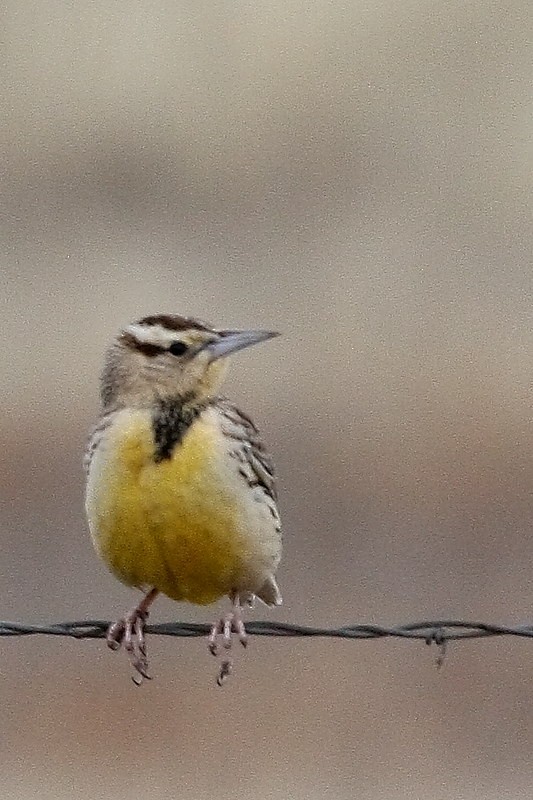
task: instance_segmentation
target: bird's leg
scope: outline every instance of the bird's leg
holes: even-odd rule
[[[130,611],[126,616],[111,624],[107,632],[106,638],[108,646],[114,650],[118,650],[123,643],[132,665],[140,677],[133,677],[134,682],[139,686],[142,682],[143,678],[150,679],[148,672],[148,664],[144,631],[146,621],[149,615],[149,608],[159,593],[157,589],[151,589],[144,597],[139,604]]]
[[[208,648],[211,654],[215,656],[219,655],[219,638],[226,653],[222,661],[217,679],[217,683],[220,687],[232,671],[232,660],[228,652],[231,648],[232,644],[232,633],[236,634],[240,643],[245,647],[248,641],[244,623],[242,616],[242,607],[240,597],[237,592],[233,592],[230,596],[232,603],[232,610],[226,614],[213,624],[208,639]]]

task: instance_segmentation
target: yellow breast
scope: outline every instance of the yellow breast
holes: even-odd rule
[[[222,435],[212,417],[204,415],[191,426],[180,443],[174,449],[171,457],[158,463],[154,461],[154,445],[150,412],[125,410],[116,418],[94,456],[89,475],[87,495],[87,512],[95,545],[112,571],[126,584],[139,587],[155,587],[171,598],[204,604],[230,592],[238,580],[247,556],[247,540],[242,530],[241,499],[227,473],[227,462]]]

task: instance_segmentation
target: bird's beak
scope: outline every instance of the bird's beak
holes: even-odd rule
[[[237,351],[279,335],[277,332],[263,331],[219,331],[219,339],[208,344],[206,348],[210,355],[210,360],[213,361],[231,354]]]

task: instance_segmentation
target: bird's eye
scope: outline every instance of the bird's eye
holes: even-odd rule
[[[170,353],[176,356],[181,356],[187,351],[188,347],[184,342],[177,340],[170,345],[168,349]]]

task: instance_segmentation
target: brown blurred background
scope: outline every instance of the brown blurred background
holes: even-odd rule
[[[144,314],[166,311],[196,315],[223,326],[273,326],[284,338],[236,359],[227,390],[257,420],[277,460],[287,542],[280,577],[285,600],[275,619],[330,625],[369,621],[390,624],[440,616],[517,623],[533,618],[533,519],[532,336],[532,19],[530,2],[386,0],[250,2],[8,2],[1,11],[2,58],[1,485],[1,618],[33,622],[116,616],[130,605],[133,593],[117,584],[92,552],[84,521],[81,460],[87,432],[95,417],[102,350],[120,326]],[[525,640],[489,640],[451,647],[442,672],[434,669],[435,652],[418,643],[253,639],[226,689],[216,689],[215,666],[201,640],[149,640],[155,681],[139,690],[130,683],[127,661],[98,642],[34,638],[1,640],[1,797],[52,800],[194,799],[501,800],[530,797],[533,774],[533,646]],[[153,619],[210,620],[216,612],[160,602]]]

